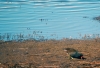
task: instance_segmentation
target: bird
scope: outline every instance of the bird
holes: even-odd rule
[[[85,58],[84,58],[82,53],[76,52],[72,54],[70,54],[71,59],[72,58],[83,59],[87,59]]]
[[[84,58],[82,53],[79,52],[73,48],[65,48],[64,51],[66,51],[70,58],[71,59],[75,58],[78,59],[87,59],[85,58]]]

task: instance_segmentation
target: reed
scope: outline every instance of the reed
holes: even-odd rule
[[[25,40],[30,40],[41,41],[54,40],[58,40],[58,36],[56,35],[51,36],[51,37],[49,40],[48,37],[43,36],[42,32],[43,33],[42,31],[34,31],[31,33],[25,34],[21,32],[19,33],[14,34],[8,33],[0,33],[0,41],[17,41],[21,42]],[[97,42],[99,39],[100,41],[100,34],[83,34],[85,35],[79,34],[80,41],[81,40],[89,40],[93,39]],[[70,38],[66,38],[66,36],[63,40],[69,39],[70,41]],[[75,38],[71,38],[72,40]],[[61,40],[62,40],[62,39],[61,38]]]

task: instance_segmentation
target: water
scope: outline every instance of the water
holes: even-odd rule
[[[100,0],[0,0],[0,34],[10,33],[11,34],[16,34],[21,33],[27,35],[34,33],[32,32],[37,32],[37,35],[39,35],[43,36],[48,39],[53,38],[57,39],[68,38],[79,38],[85,36],[85,34],[90,35],[96,34],[100,34],[100,23],[92,18],[96,17],[100,15]]]

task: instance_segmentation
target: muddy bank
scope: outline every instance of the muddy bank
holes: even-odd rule
[[[100,68],[100,40],[98,39],[94,40],[96,39],[88,40],[74,40],[64,39],[62,40],[55,40],[41,41],[43,42],[37,41],[32,41],[32,40],[20,42],[6,42],[0,43],[0,67],[7,68]],[[78,51],[83,54],[83,55],[86,59],[85,60],[79,59],[73,58],[75,59],[70,59],[69,56],[66,51],[63,50],[66,48],[72,48]]]

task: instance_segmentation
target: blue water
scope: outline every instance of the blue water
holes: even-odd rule
[[[57,39],[68,38],[77,38],[84,37],[86,35],[100,34],[100,23],[97,21],[92,19],[95,17],[100,16],[100,0],[0,0],[0,34],[3,34],[8,33],[14,35],[22,33],[23,34],[28,35],[34,33],[32,32],[37,32],[37,35],[42,36],[48,39],[53,38]]]

